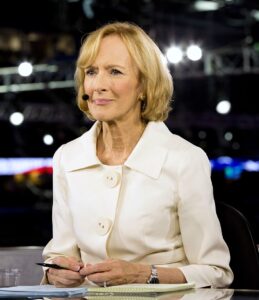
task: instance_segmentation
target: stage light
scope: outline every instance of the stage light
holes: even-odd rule
[[[231,108],[231,103],[227,100],[223,100],[219,102],[218,103],[216,107],[216,111],[220,114],[226,114],[230,112]]]
[[[230,132],[226,132],[224,135],[225,140],[227,141],[231,141],[233,138],[233,134]]]
[[[234,166],[229,166],[224,169],[224,174],[226,179],[234,180],[238,180],[241,176],[242,172],[243,169],[241,165],[236,165]]]
[[[12,175],[26,173],[30,172],[36,169],[52,169],[52,159],[51,157],[47,158],[35,157],[37,158],[30,158],[26,157],[22,158],[14,158],[10,157],[12,158],[0,158],[0,175]]]
[[[53,144],[54,140],[52,136],[53,135],[47,134],[45,136],[44,134],[43,140],[44,144],[49,145]]]
[[[251,13],[252,17],[257,21],[259,21],[259,10],[252,10]]]
[[[219,3],[215,1],[207,1],[199,0],[194,3],[194,8],[198,11],[214,11],[219,9],[220,7]]]
[[[249,160],[245,162],[244,163],[244,169],[249,172],[259,172],[259,162],[257,161]]]
[[[190,45],[187,49],[186,54],[189,59],[193,61],[197,61],[201,59],[202,55],[202,51],[200,47],[196,45]]]
[[[178,64],[183,58],[183,52],[179,47],[173,46],[169,48],[166,53],[166,58],[167,56],[168,61],[174,64]]]
[[[18,112],[15,112],[11,114],[9,118],[9,122],[10,121],[12,125],[18,126],[22,124],[24,120],[24,115],[22,113]]]
[[[31,63],[27,62],[22,62],[18,67],[18,71],[19,75],[20,75],[24,77],[30,76],[32,74],[33,68]]]

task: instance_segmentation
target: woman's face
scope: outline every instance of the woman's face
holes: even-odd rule
[[[102,39],[97,57],[93,63],[85,69],[84,89],[85,93],[89,95],[88,105],[91,115],[97,120],[109,122],[110,121],[120,122],[121,121],[138,121],[141,119],[140,108],[140,102],[138,99],[140,92],[140,87],[138,71],[136,66],[131,58],[125,45],[117,35],[111,35]]]

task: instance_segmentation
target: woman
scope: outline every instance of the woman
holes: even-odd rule
[[[210,177],[210,166],[207,156],[202,150],[178,136],[171,133],[163,122],[168,116],[173,89],[172,81],[169,71],[162,61],[162,55],[157,46],[140,27],[132,24],[116,22],[102,27],[89,35],[83,44],[78,58],[75,77],[77,86],[77,97],[79,108],[91,119],[96,121],[90,130],[78,138],[60,147],[54,155],[53,164],[54,168],[53,238],[44,249],[43,254],[46,262],[52,262],[66,268],[65,270],[47,269],[45,280],[57,286],[76,286],[86,282],[101,285],[110,285],[130,283],[181,283],[194,281],[197,287],[226,287],[232,282],[233,275],[229,265],[230,258],[228,249],[222,237],[220,225],[216,214]]]

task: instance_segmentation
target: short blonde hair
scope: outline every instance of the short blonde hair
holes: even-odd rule
[[[93,116],[90,113],[88,107],[87,102],[82,100],[82,96],[84,93],[84,88],[85,68],[93,63],[97,56],[101,41],[105,37],[111,35],[118,35],[125,44],[133,61],[136,65],[139,72],[143,98],[145,102],[145,106],[141,113],[142,119],[146,121],[162,121],[166,120],[171,109],[170,105],[173,93],[173,81],[170,73],[166,65],[162,59],[162,54],[158,47],[150,37],[138,26],[134,24],[126,22],[115,22],[113,23],[109,23],[90,33],[84,41],[81,47],[76,66],[75,79],[77,95],[77,103],[79,108],[86,114],[89,119],[94,120]]]

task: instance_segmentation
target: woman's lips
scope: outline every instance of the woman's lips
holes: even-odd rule
[[[112,101],[109,99],[94,99],[93,102],[94,104],[99,105],[105,105],[110,103]]]

